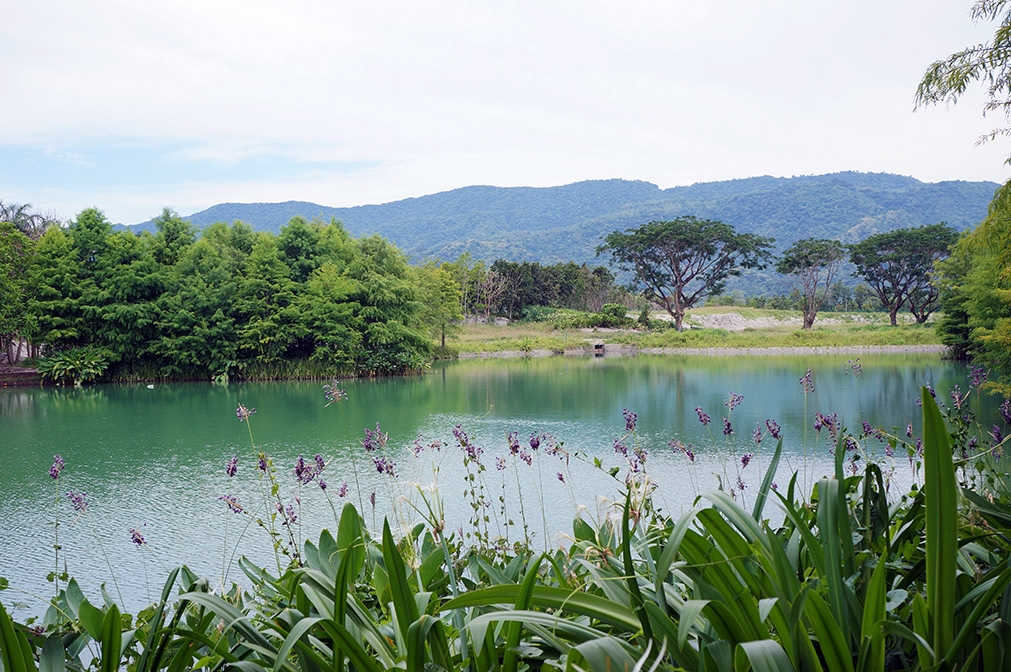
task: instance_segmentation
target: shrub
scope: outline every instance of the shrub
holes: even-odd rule
[[[110,354],[103,349],[88,347],[81,347],[57,352],[41,360],[37,367],[40,374],[44,379],[64,384],[72,382],[76,386],[96,380],[103,374],[110,364]]]

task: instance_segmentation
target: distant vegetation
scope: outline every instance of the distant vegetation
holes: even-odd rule
[[[428,258],[455,259],[465,252],[489,265],[497,259],[554,263],[599,264],[594,249],[608,233],[656,220],[669,220],[686,215],[722,221],[740,232],[775,238],[779,252],[801,238],[816,237],[854,243],[876,233],[945,222],[961,232],[979,224],[998,185],[994,183],[957,181],[928,183],[897,175],[844,172],[826,175],[777,178],[767,176],[662,189],[648,182],[620,180],[587,181],[549,188],[475,186],[378,205],[338,208],[303,202],[216,205],[186,218],[199,229],[217,222],[245,221],[255,230],[278,232],[293,216],[339,220],[353,236],[379,234],[403,250],[416,264]],[[781,277],[771,271],[749,271],[729,285],[748,294],[779,293],[786,287]],[[153,231],[153,220],[139,227]]]

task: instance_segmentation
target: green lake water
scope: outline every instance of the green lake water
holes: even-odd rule
[[[647,451],[646,471],[657,486],[655,502],[673,516],[690,508],[699,493],[742,479],[746,489],[737,495],[748,505],[775,444],[770,438],[756,445],[751,431],[771,417],[783,428],[785,457],[776,480],[784,486],[795,469],[807,484],[833,469],[828,444],[811,428],[814,412],[837,413],[849,428],[859,428],[862,420],[889,430],[920,425],[919,384],[931,384],[945,400],[952,385],[967,389],[965,365],[920,355],[865,355],[859,379],[846,371],[847,356],[563,358],[467,361],[436,365],[423,377],[343,382],[348,400],[326,407],[321,383],[258,383],[100,386],[82,389],[17,389],[0,391],[0,539],[0,576],[11,581],[0,602],[25,604],[20,614],[40,612],[54,589],[45,576],[54,569],[54,517],[59,506],[61,561],[91,597],[102,583],[133,610],[159,594],[167,568],[184,562],[215,584],[243,579],[233,562],[242,553],[267,567],[275,564],[267,536],[243,515],[230,513],[219,497],[231,493],[243,507],[263,515],[255,453],[262,449],[276,463],[283,501],[297,509],[296,537],[313,538],[334,520],[333,508],[315,482],[298,489],[291,471],[298,456],[322,455],[328,463],[323,472],[335,508],[351,500],[374,526],[388,514],[396,530],[422,518],[410,505],[424,507],[418,491],[437,489],[450,530],[471,529],[462,452],[452,430],[458,425],[482,451],[484,498],[489,534],[522,539],[524,519],[537,547],[561,545],[578,509],[588,518],[600,518],[619,494],[620,484],[591,463],[597,457],[605,468],[627,466],[613,444],[626,435],[623,408],[638,414],[636,433],[624,441]],[[545,454],[543,441],[530,466],[510,455],[507,434],[514,431],[526,449],[531,433],[548,434],[564,444],[558,456]],[[904,453],[889,459],[874,440],[866,447],[895,472],[896,491],[914,479]],[[389,437],[385,450],[367,454],[360,440],[378,422]],[[65,493],[82,491],[89,502],[85,515],[74,513]],[[258,410],[251,418],[252,438],[234,414],[239,403]],[[371,459],[380,455],[396,463],[394,480],[377,472]],[[47,472],[57,452],[67,461],[57,489]],[[810,368],[814,371],[816,391],[806,398],[797,380]],[[667,445],[673,439],[692,446],[695,463]],[[238,473],[229,480],[224,464],[237,455]],[[146,548],[130,543],[131,527],[145,536]],[[708,428],[699,424],[696,405],[713,417]],[[731,413],[725,403],[731,393],[745,396]],[[985,402],[984,422],[995,416],[996,403]],[[755,458],[742,470],[739,457],[753,451]],[[729,417],[735,433],[724,436],[723,417]],[[346,499],[336,497],[342,483],[349,484]],[[506,459],[506,469],[496,469],[496,457]],[[438,440],[446,444],[439,451],[427,447]]]

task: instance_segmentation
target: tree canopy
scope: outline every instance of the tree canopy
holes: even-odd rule
[[[915,228],[904,229],[873,235],[850,247],[850,260],[856,268],[854,275],[863,277],[889,312],[891,324],[896,325],[898,311],[907,305],[918,322],[923,323],[937,307],[938,292],[931,280],[934,263],[948,257],[952,246],[958,238],[958,232],[945,223]]]
[[[598,255],[607,254],[618,267],[634,275],[633,286],[642,290],[645,298],[662,306],[672,317],[678,330],[682,330],[685,311],[705,299],[708,295],[722,292],[729,277],[739,275],[745,268],[764,268],[766,255],[775,240],[747,233],[737,233],[731,226],[719,221],[699,219],[693,216],[683,216],[671,221],[653,221],[639,227],[609,233],[597,250]]]
[[[803,300],[803,329],[811,329],[816,317],[819,305],[828,297],[833,281],[845,256],[842,244],[834,240],[808,238],[797,241],[783,253],[776,266],[777,272],[792,276],[796,287],[801,293]]]

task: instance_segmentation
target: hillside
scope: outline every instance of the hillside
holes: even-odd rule
[[[475,186],[383,204],[342,208],[297,201],[278,203],[223,203],[187,217],[198,228],[215,222],[243,220],[258,230],[278,231],[294,215],[340,220],[354,236],[377,233],[392,241],[414,259],[432,258],[453,259],[465,252],[490,262],[498,258],[549,263],[572,260],[593,262],[600,239],[610,231],[689,214],[728,222],[741,231],[774,237],[780,250],[800,238],[815,236],[853,242],[885,230],[945,222],[963,231],[982,220],[997,183],[956,181],[929,183],[898,175],[844,172],[824,175],[778,178],[766,176],[662,189],[648,182],[615,179],[583,182],[549,188]],[[151,229],[150,222],[130,228]]]

